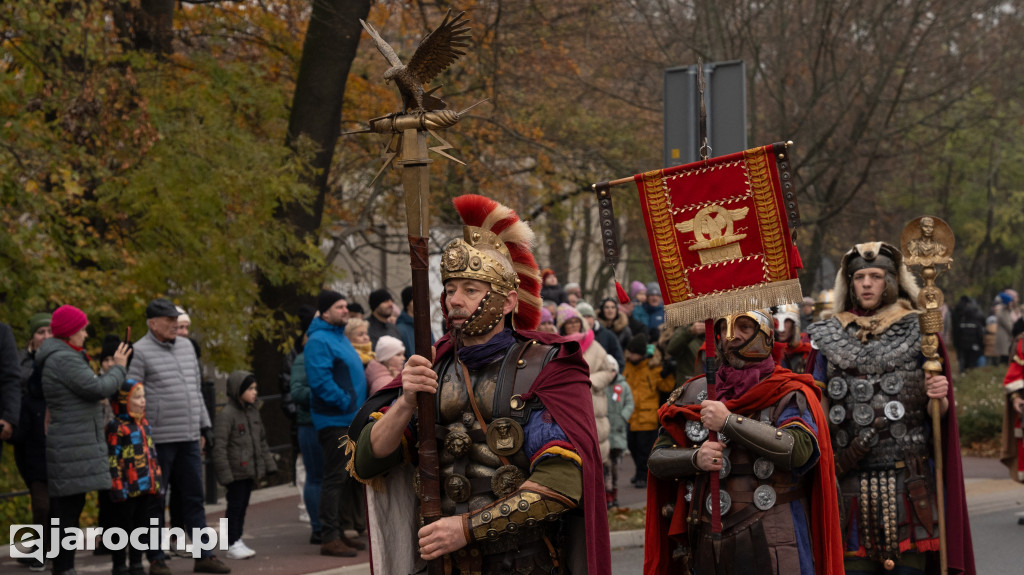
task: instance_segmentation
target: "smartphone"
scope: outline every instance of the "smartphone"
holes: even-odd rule
[[[131,344],[131,326],[127,326],[125,332],[123,343],[130,344]]]

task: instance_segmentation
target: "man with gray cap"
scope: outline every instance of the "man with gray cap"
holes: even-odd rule
[[[147,415],[163,475],[172,490],[179,493],[181,508],[178,512],[188,533],[193,529],[206,527],[203,493],[201,452],[208,442],[212,426],[201,392],[201,373],[195,350],[187,339],[178,337],[178,310],[170,300],[159,298],[150,302],[146,309],[148,331],[134,346],[133,358],[128,370],[128,378],[143,381],[146,387]],[[205,549],[202,557],[196,560],[193,571],[207,573],[229,573],[230,569]],[[150,575],[164,575],[172,573],[166,564],[166,556],[160,551],[149,551]],[[153,499],[155,505],[149,512],[164,526],[164,508],[166,501],[166,487],[162,486],[160,496]]]

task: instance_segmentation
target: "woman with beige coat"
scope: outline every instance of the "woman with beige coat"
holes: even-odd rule
[[[560,304],[557,313],[557,322],[561,334],[574,339],[580,343],[584,358],[589,366],[593,407],[602,462],[608,462],[610,451],[610,422],[608,416],[608,410],[606,390],[618,373],[616,365],[601,345],[594,340],[596,334],[591,330],[583,330],[582,319],[576,309],[566,304]]]

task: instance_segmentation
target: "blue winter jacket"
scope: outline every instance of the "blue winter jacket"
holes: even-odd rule
[[[304,350],[306,371],[311,393],[310,409],[314,427],[318,430],[330,427],[346,427],[350,425],[357,411],[367,398],[367,385],[362,361],[345,335],[343,327],[333,326],[318,317],[313,320],[307,332],[309,338]]]

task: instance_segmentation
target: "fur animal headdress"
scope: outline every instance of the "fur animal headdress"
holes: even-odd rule
[[[833,310],[836,314],[854,309],[856,305],[851,282],[852,275],[858,270],[872,267],[884,269],[886,273],[886,286],[881,303],[882,307],[895,303],[898,299],[906,299],[916,309],[919,289],[915,278],[904,264],[902,254],[896,247],[884,242],[876,241],[856,245],[844,255],[836,278],[833,305]]]

